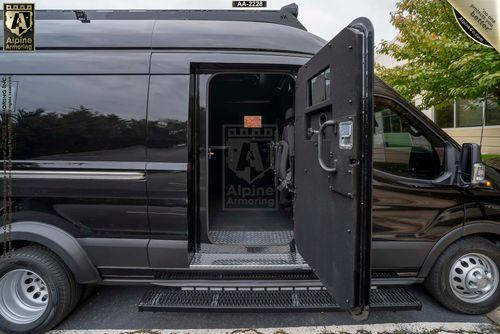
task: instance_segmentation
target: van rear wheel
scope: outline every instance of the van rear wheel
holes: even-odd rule
[[[458,241],[449,246],[441,255],[434,265],[425,282],[426,288],[439,302],[452,311],[469,314],[484,314],[496,308],[500,303],[500,256],[499,247],[488,240],[480,237],[470,237]]]
[[[40,246],[27,246],[11,252],[0,259],[0,332],[13,333],[44,333],[56,326],[72,309],[75,305],[81,290],[75,281],[72,274],[55,254]]]

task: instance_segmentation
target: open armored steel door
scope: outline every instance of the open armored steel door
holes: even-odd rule
[[[370,284],[371,207],[372,175],[373,66],[373,27],[367,18],[358,18],[346,27],[299,70],[296,84],[295,169],[296,192],[294,213],[295,221],[295,236],[298,250],[340,306],[354,314],[367,314],[369,302]]]

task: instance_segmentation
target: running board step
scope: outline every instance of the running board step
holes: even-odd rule
[[[186,287],[184,288],[157,288],[149,290],[142,298],[138,305],[139,311],[166,312],[211,311],[272,312],[305,311],[340,311],[340,307],[323,287],[281,287],[227,288],[222,287],[216,288]],[[403,287],[379,287],[371,290],[371,309],[380,310],[420,310],[422,306],[420,302],[413,294]]]

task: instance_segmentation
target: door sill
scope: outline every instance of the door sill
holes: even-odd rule
[[[157,279],[147,278],[142,279],[136,278],[121,278],[105,279],[99,284],[106,285],[152,285],[170,287],[176,287],[195,286],[199,287],[208,286],[237,286],[241,287],[250,286],[283,286],[283,285],[295,287],[308,286],[322,286],[321,282],[317,279],[307,277],[295,279],[289,275],[296,274],[308,274],[312,271],[296,271],[278,272],[272,277],[260,279],[255,277],[254,272],[249,272],[246,278],[243,271],[239,273],[241,277],[237,279],[212,279],[208,276],[197,279],[193,278],[177,279],[178,278],[169,279],[155,278]],[[371,279],[371,286],[405,286],[422,283],[424,279],[413,277],[407,277],[405,278],[395,278]],[[224,273],[219,272],[220,277],[224,277]],[[205,271],[205,273],[210,273],[213,271]],[[278,278],[283,274],[283,279]],[[274,275],[268,272],[267,275]]]
[[[277,254],[275,253],[245,253],[241,254],[213,253],[197,253],[194,255],[190,265],[190,269],[205,270],[298,270],[296,269],[305,270],[311,269],[299,253],[294,252]]]

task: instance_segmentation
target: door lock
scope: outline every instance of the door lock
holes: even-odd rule
[[[210,158],[215,155],[215,150],[221,150],[223,151],[230,148],[230,146],[210,146],[207,151],[208,159],[212,159]]]

